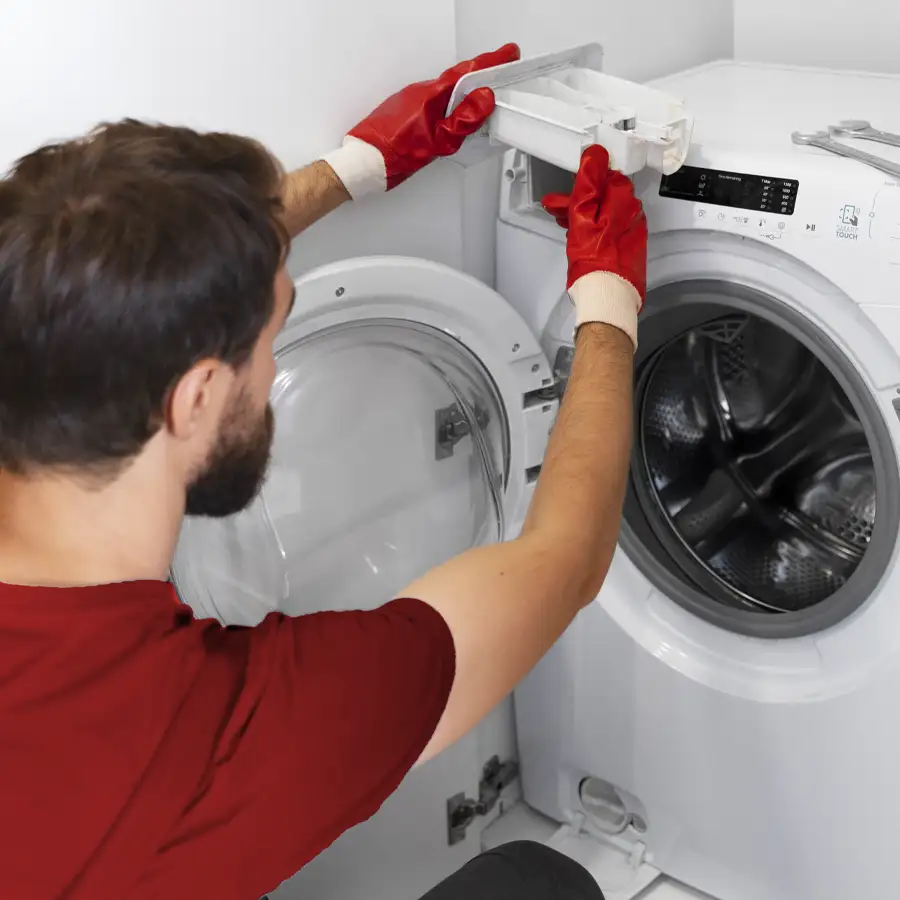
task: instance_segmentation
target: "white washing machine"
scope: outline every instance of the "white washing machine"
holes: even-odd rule
[[[550,840],[587,863],[612,900],[697,898],[703,891],[722,900],[823,900],[893,896],[900,884],[900,782],[888,767],[900,756],[900,729],[889,714],[900,693],[900,611],[894,545],[900,511],[898,392],[900,388],[900,185],[865,166],[790,145],[790,132],[857,116],[900,132],[900,80],[720,64],[666,80],[660,87],[684,98],[696,122],[688,166],[671,176],[636,174],[652,232],[648,295],[636,361],[637,438],[620,548],[602,593],[516,693],[517,733],[526,808],[520,806],[490,827],[509,838],[538,833],[549,819]],[[448,268],[412,259],[359,259],[318,270],[299,281],[296,308],[277,344],[274,464],[261,496],[248,511],[227,520],[187,520],[172,573],[180,595],[201,614],[250,625],[275,607],[291,613],[379,605],[429,567],[471,546],[515,536],[533,492],[571,354],[563,233],[538,207],[540,195],[571,184],[572,175],[518,151],[507,157],[498,230],[497,291]],[[303,891],[283,896],[376,897],[386,872],[404,858],[413,874],[393,896],[411,900],[479,850],[484,823],[454,830],[448,803],[458,790],[477,797],[484,758],[482,737],[471,735],[411,776],[380,814],[389,824],[358,840],[354,831],[304,871]]]
[[[852,117],[900,133],[900,79],[717,62],[659,83],[682,98],[696,118],[688,164],[672,177],[636,176],[651,230],[648,296],[636,359],[636,438],[619,550],[603,591],[515,695],[525,800],[556,821],[586,821],[588,829],[684,883],[725,900],[874,900],[900,893],[900,781],[895,772],[900,753],[900,572],[897,568],[900,422],[900,179],[816,149],[792,145],[793,130],[813,131]],[[563,341],[570,323],[554,320],[564,262],[560,236],[527,203],[560,173],[515,155],[509,158],[498,235],[498,289],[520,309],[543,343],[564,375],[569,353]],[[851,144],[900,163],[900,150],[856,140]]]

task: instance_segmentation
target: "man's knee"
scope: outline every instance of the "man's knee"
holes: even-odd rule
[[[561,900],[604,900],[604,895],[594,879],[587,870],[573,859],[544,844],[532,841],[523,840],[501,845],[488,852],[486,856],[496,855],[508,861],[528,877],[529,882],[542,884],[554,890],[546,896]]]
[[[428,892],[421,900],[604,900],[602,892],[591,875],[579,864],[570,858],[542,844],[529,841],[518,841],[499,846],[472,859],[457,872]]]

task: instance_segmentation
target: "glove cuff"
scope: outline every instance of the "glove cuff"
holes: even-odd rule
[[[576,331],[583,324],[590,322],[605,323],[620,329],[628,335],[637,350],[637,315],[642,305],[641,297],[637,289],[627,280],[613,273],[604,271],[595,271],[584,275],[575,281],[568,290],[576,310]]]
[[[322,156],[321,159],[332,168],[354,201],[368,194],[385,192],[387,188],[387,178],[385,161],[380,151],[368,143],[348,135],[344,140],[341,147]]]

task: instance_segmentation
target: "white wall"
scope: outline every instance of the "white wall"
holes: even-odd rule
[[[343,129],[404,78],[421,77],[454,58],[453,0],[430,0],[426,5],[409,0],[383,0],[376,6],[358,2],[349,16],[347,3],[286,2],[279,0],[159,0],[123,3],[118,0],[4,0],[0,17],[0,64],[4,87],[0,94],[1,156],[23,151],[49,135],[78,133],[103,117],[136,116],[241,132],[260,138],[288,163],[300,163],[333,146]],[[396,36],[402,26],[418,36],[398,54]]]
[[[641,0],[627,7],[588,0],[559,0],[552,14],[545,0],[382,0],[377,4],[349,0],[316,3],[305,0],[161,0],[123,3],[118,0],[3,0],[0,7],[0,170],[43,141],[80,134],[100,120],[130,116],[247,133],[267,143],[288,167],[304,164],[338,143],[343,133],[379,101],[405,83],[432,75],[458,59],[515,39],[531,54],[597,38],[606,46],[608,71],[639,80],[731,53],[731,5],[721,0],[685,0],[671,24],[645,33],[640,26],[665,6],[662,0]],[[395,253],[426,257],[462,268],[490,283],[493,279],[493,214],[499,170],[495,162],[464,174],[455,164],[443,161],[389,195],[346,207],[295,241],[290,267],[295,274],[321,263],[359,254]]]
[[[243,133],[261,139],[289,166],[299,166],[338,144],[345,131],[382,99],[407,82],[427,77],[456,60],[453,0],[403,0],[307,2],[300,0],[79,0],[1,0],[0,17],[0,172],[19,156],[49,139],[80,134],[101,120],[130,116]],[[376,252],[419,255],[461,265],[460,171],[447,162],[385,197],[340,212],[296,241],[292,262],[294,271],[341,257]]]
[[[735,55],[738,60],[769,62],[877,72],[900,73],[900,2],[895,0],[774,0],[735,0]]]
[[[518,42],[526,54],[538,54],[594,41],[604,46],[606,72],[634,80],[645,80],[687,68],[708,60],[731,57],[733,48],[733,14],[731,0],[681,0],[677,4],[664,0],[631,0],[627,2],[604,0],[456,0],[457,43],[459,54],[466,56],[511,40]]]

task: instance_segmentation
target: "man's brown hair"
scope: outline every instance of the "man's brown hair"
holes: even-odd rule
[[[41,467],[76,469],[117,466],[136,454],[160,427],[167,394],[182,375],[203,358],[218,358],[236,367],[244,363],[273,312],[273,284],[288,244],[281,217],[282,171],[270,154],[254,141],[236,136],[126,120],[101,126],[82,139],[48,145],[20,159],[0,184],[0,469],[22,472]]]

